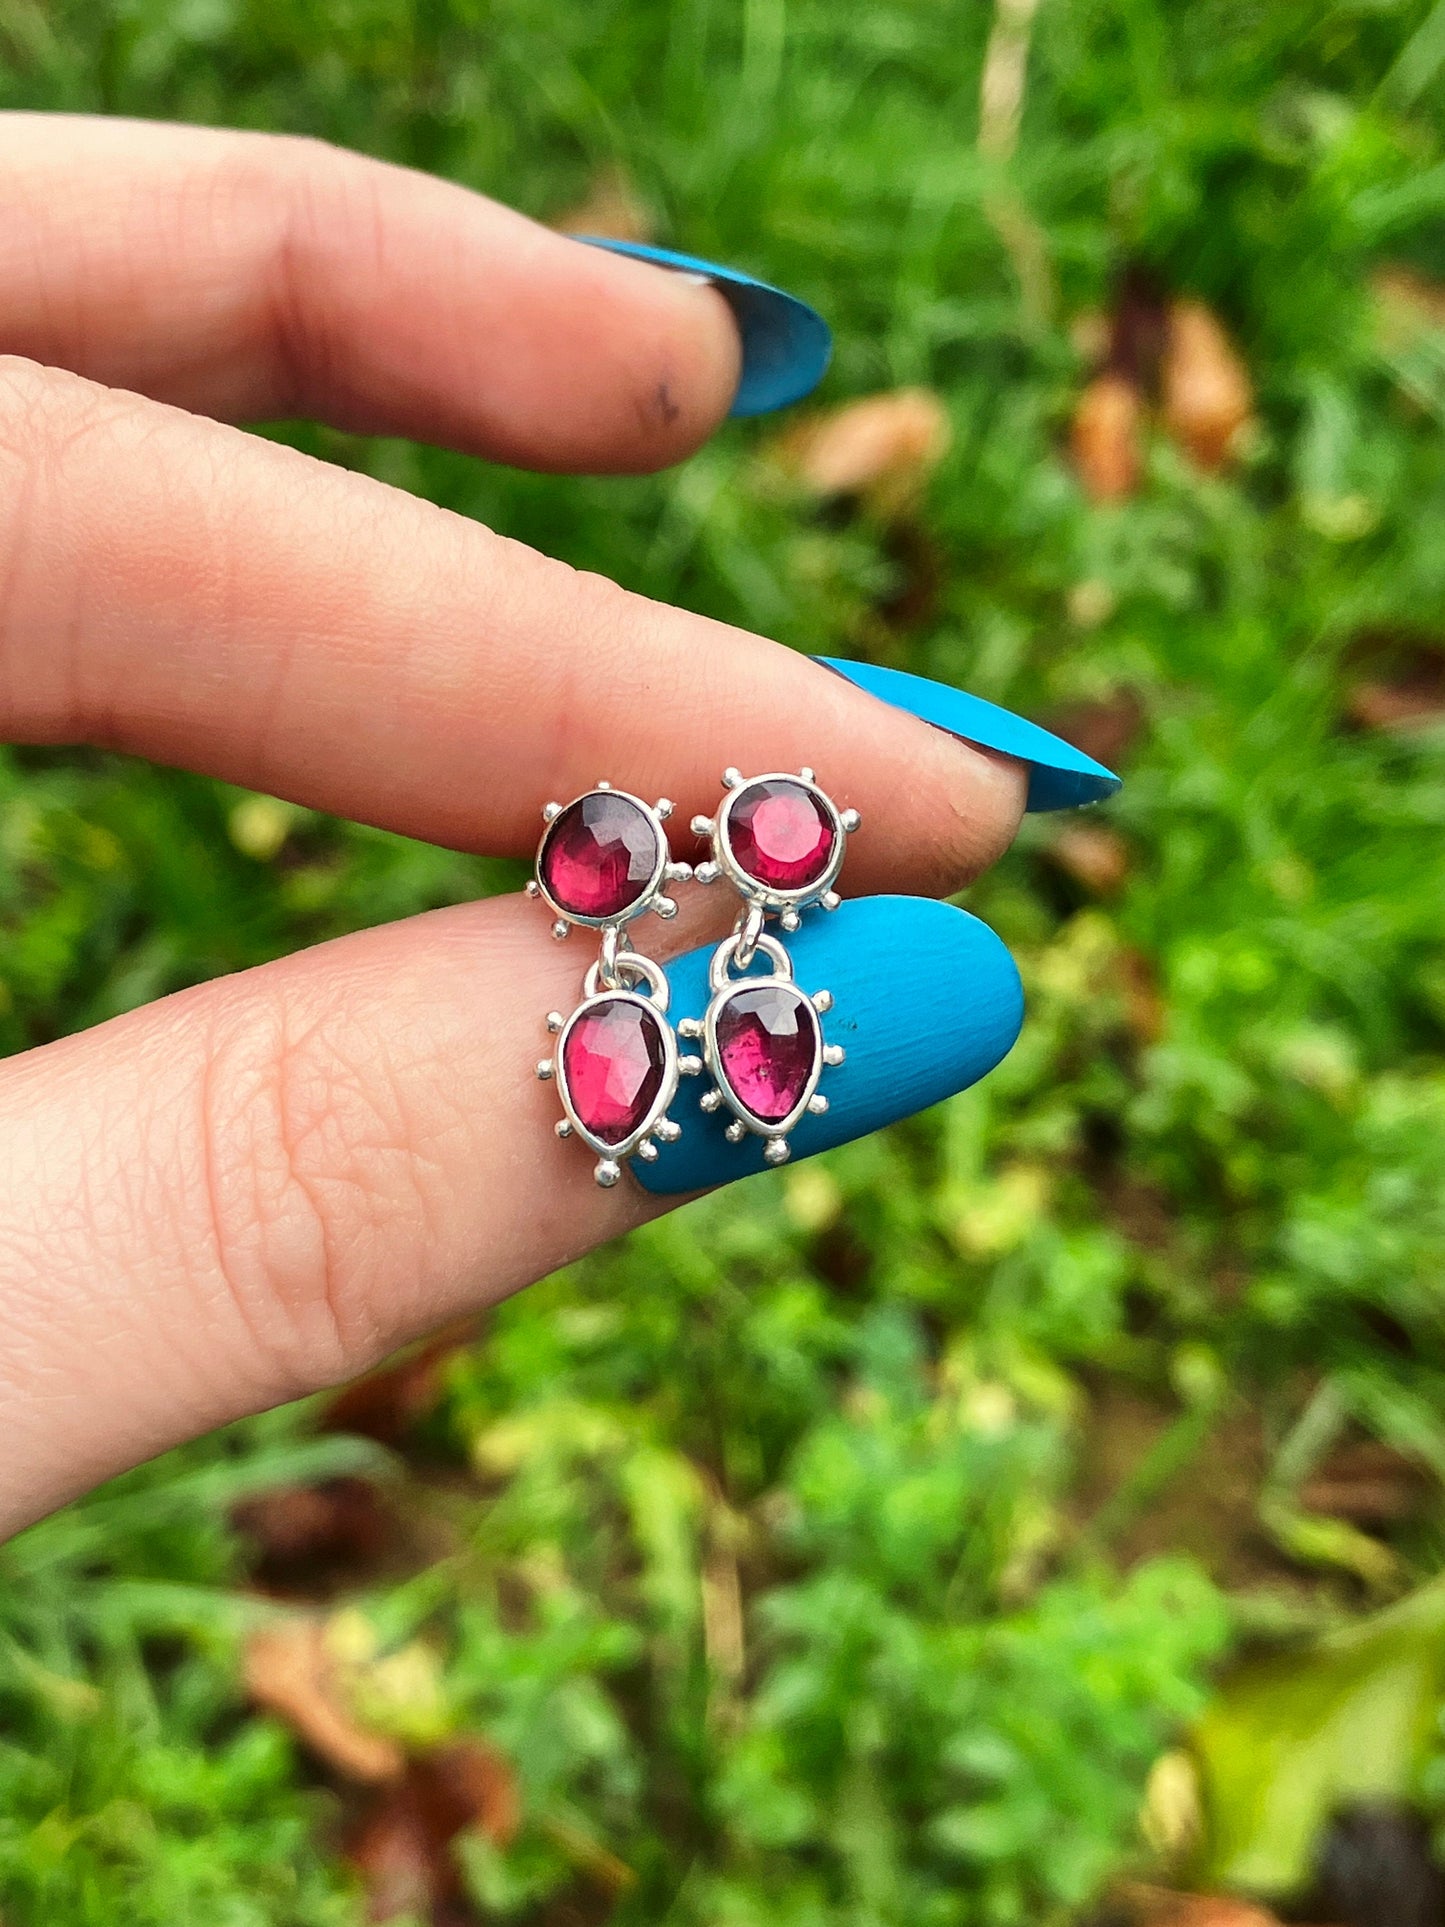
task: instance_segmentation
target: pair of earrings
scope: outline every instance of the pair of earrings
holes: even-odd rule
[[[827,990],[807,995],[795,984],[787,948],[765,927],[770,916],[787,935],[797,931],[807,908],[837,908],[835,885],[858,812],[835,807],[808,770],[745,779],[731,768],[722,777],[724,796],[714,817],[694,817],[691,831],[710,840],[711,858],[695,867],[672,860],[665,827],[673,806],[664,799],[652,805],[605,782],[565,806],[549,802],[530,895],[549,906],[559,940],[576,925],[600,932],[601,951],[584,976],[582,1000],[567,1018],[555,1010],[546,1017],[556,1051],[537,1066],[538,1078],[556,1080],[565,1115],[556,1126],[559,1137],[578,1136],[596,1156],[595,1181],[611,1187],[629,1156],[651,1161],[682,1129],[668,1114],[682,1077],[711,1073],[713,1084],[700,1100],[703,1112],[732,1111],[726,1134],[733,1144],[758,1134],[770,1165],[787,1161],[789,1133],[804,1115],[828,1109],[817,1087],[824,1068],[842,1062],[842,1047],[824,1042],[820,1020],[833,1003]],[[710,1000],[702,1016],[667,1022],[670,988],[662,968],[632,947],[627,927],[649,911],[669,920],[678,909],[667,889],[691,878],[704,885],[725,879],[743,899],[735,927],[714,953],[709,970]],[[767,973],[749,974],[760,955]],[[679,1047],[699,1042],[702,1055]]]

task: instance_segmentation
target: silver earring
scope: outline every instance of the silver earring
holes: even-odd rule
[[[625,926],[650,910],[669,919],[678,908],[664,889],[691,876],[691,866],[672,861],[664,826],[673,806],[664,800],[650,807],[637,797],[603,783],[565,807],[550,802],[542,812],[546,824],[528,894],[544,901],[554,914],[553,935],[565,939],[573,925],[600,931],[601,952],[584,976],[582,1000],[569,1016],[549,1012],[546,1027],[558,1039],[554,1054],[536,1065],[538,1079],[555,1080],[565,1113],[555,1126],[559,1138],[579,1137],[597,1157],[593,1176],[603,1188],[615,1185],[627,1158],[655,1159],[659,1144],[677,1140],[682,1128],[667,1115],[682,1076],[701,1072],[701,1058],[680,1051],[668,1017],[669,985],[661,966],[632,949]]]
[[[740,1144],[749,1133],[763,1137],[765,1160],[778,1165],[790,1157],[788,1135],[804,1115],[825,1113],[828,1099],[817,1088],[824,1069],[844,1061],[842,1047],[824,1042],[820,1019],[833,1005],[827,990],[807,995],[794,983],[792,962],[784,945],[764,928],[771,914],[787,934],[799,929],[803,912],[814,905],[833,911],[840,901],[833,887],[841,868],[848,838],[860,825],[857,810],[839,810],[806,768],[798,776],[778,771],[745,781],[735,768],[723,773],[724,798],[713,818],[693,818],[693,833],[710,839],[712,856],[693,873],[704,884],[725,877],[744,899],[734,932],[715,951],[709,971],[710,1001],[702,1020],[682,1020],[679,1036],[699,1039],[715,1085],[701,1099],[704,1110],[731,1109],[728,1140]],[[771,967],[766,975],[747,975],[759,952]]]
[[[604,781],[565,806],[549,801],[543,808],[544,830],[527,894],[544,901],[554,914],[553,937],[565,940],[573,924],[606,932],[620,930],[650,910],[666,921],[677,914],[677,902],[666,894],[666,887],[691,877],[691,865],[672,861],[664,826],[674,807],[666,798],[650,806],[641,799]]]

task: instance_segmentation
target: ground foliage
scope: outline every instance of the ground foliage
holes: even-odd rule
[[[1445,1561],[1445,1067],[1445,548],[1445,332],[1426,280],[1445,257],[1445,9],[1437,5],[1045,0],[1037,11],[925,0],[550,0],[4,0],[2,102],[306,131],[447,174],[548,218],[619,175],[661,237],[765,273],[817,301],[839,335],[825,402],[911,385],[941,397],[952,442],[919,493],[822,507],[768,454],[769,424],[732,427],[675,474],[626,483],[531,479],[433,452],[292,430],[297,440],[641,589],[816,649],[872,654],[1058,719],[1127,771],[1104,841],[1070,842],[1045,818],[969,900],[1019,955],[1031,1013],[1016,1053],[982,1088],[876,1139],[696,1206],[514,1301],[413,1384],[335,1414],[274,1413],[129,1476],[0,1553],[0,1904],[9,1927],[349,1927],[363,1919],[394,1820],[244,1696],[241,1649],[277,1599],[321,1602],[344,1626],[367,1721],[418,1755],[465,1734],[514,1782],[516,1814],[455,1832],[446,1883],[402,1888],[413,1918],[802,1927],[1023,1927],[1083,1918],[1106,1883],[1180,1844],[1156,1764],[1203,1706],[1226,1653],[1339,1621],[1419,1586]],[[0,1036],[16,1049],[333,932],[512,884],[510,871],[106,756],[21,753],[0,762]],[[1254,414],[1212,473],[1144,420],[1137,486],[1096,502],[1070,465],[1070,424],[1119,289],[1207,304],[1249,370]],[[1004,90],[979,119],[989,37]],[[1123,357],[1147,418],[1149,370]],[[1445,1809],[1439,1757],[1420,1792]]]

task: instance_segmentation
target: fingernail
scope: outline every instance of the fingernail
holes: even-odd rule
[[[1095,760],[1051,732],[999,706],[951,686],[902,671],[854,661],[815,656],[814,660],[872,695],[970,743],[1007,754],[1030,766],[1026,809],[1033,812],[1059,810],[1102,801],[1122,788],[1121,779]]]
[[[824,1069],[818,1089],[829,1101],[824,1116],[805,1116],[788,1138],[794,1161],[858,1138],[967,1088],[992,1070],[1012,1047],[1022,1023],[1023,999],[1018,971],[1004,944],[989,927],[961,909],[927,898],[887,896],[848,900],[834,913],[812,913],[787,945],[798,986],[809,995],[828,989],[835,1001],[821,1021],[825,1043],[843,1046],[844,1062]],[[750,1134],[736,1146],[724,1138],[731,1112],[703,1113],[699,1099],[713,1082],[706,1074],[684,1080],[671,1111],[683,1134],[649,1165],[631,1165],[648,1191],[669,1195],[714,1187],[765,1169],[762,1138]],[[714,947],[704,945],[667,965],[671,1021],[702,1016],[709,999],[708,970]]]
[[[800,299],[739,271],[668,249],[605,237],[582,235],[573,238],[609,251],[701,277],[718,289],[733,311],[742,342],[742,371],[730,414],[736,417],[760,415],[785,407],[812,392],[824,374],[831,354],[832,334],[822,316]]]

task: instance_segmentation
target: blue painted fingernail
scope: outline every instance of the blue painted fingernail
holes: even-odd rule
[[[858,1138],[965,1089],[994,1068],[1014,1044],[1023,1018],[1023,996],[1017,968],[1003,943],[989,927],[961,909],[927,898],[886,896],[848,900],[835,913],[809,913],[799,934],[786,940],[797,984],[809,995],[828,989],[835,1002],[823,1019],[824,1041],[844,1047],[844,1062],[824,1070],[819,1088],[829,1102],[824,1116],[804,1116],[788,1138],[794,1160]],[[704,1113],[699,1100],[712,1081],[707,1075],[684,1080],[670,1112],[683,1129],[679,1141],[661,1147],[656,1162],[631,1167],[648,1191],[665,1195],[707,1189],[765,1169],[762,1138],[751,1135],[735,1146],[724,1135],[731,1112]],[[708,969],[714,947],[705,945],[668,964],[671,1021],[702,1016],[709,998]]]
[[[573,238],[615,253],[705,277],[727,301],[734,314],[742,341],[742,372],[730,413],[734,416],[754,416],[783,408],[812,392],[824,374],[831,356],[832,334],[821,316],[802,300],[742,272],[672,250],[605,237],[582,235]]]
[[[815,656],[816,661],[862,689],[966,741],[1010,755],[1029,766],[1028,811],[1053,811],[1101,801],[1121,789],[1122,780],[1096,761],[1051,732],[995,704],[945,684],[909,673],[862,662]]]

